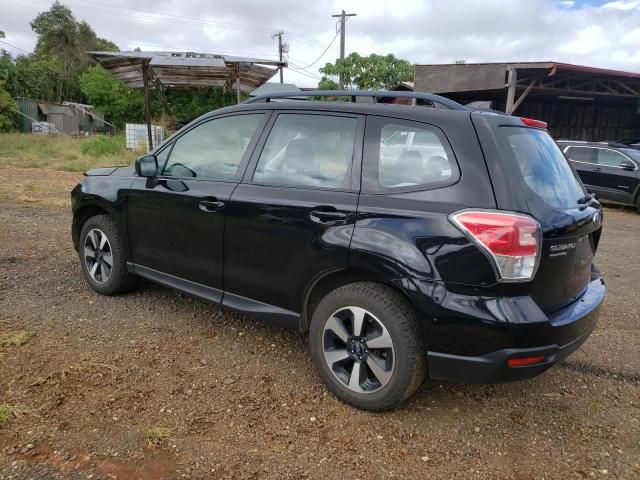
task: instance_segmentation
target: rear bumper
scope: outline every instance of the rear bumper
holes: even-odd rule
[[[469,356],[431,351],[427,352],[429,371],[429,376],[434,379],[468,383],[493,383],[520,380],[533,377],[543,372],[561,360],[567,357],[584,343],[595,327],[605,293],[605,287],[601,277],[591,281],[582,297],[569,306],[542,319],[539,315],[528,320],[519,317],[515,323],[509,322],[510,344],[486,354]],[[544,356],[543,362],[528,366],[509,367],[507,361],[512,358]]]

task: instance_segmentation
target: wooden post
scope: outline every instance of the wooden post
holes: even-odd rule
[[[511,115],[514,109],[514,105],[516,89],[517,75],[517,70],[514,68],[510,68],[508,71],[507,97],[506,104],[505,112],[507,115]]]
[[[236,65],[236,86],[237,100],[237,104],[240,104],[241,95],[240,94],[240,66],[238,62]]]
[[[149,77],[148,73],[149,65],[148,61],[143,61],[142,66],[143,75],[144,93],[144,100],[145,120],[147,125],[148,141],[148,148],[150,152],[153,148],[153,144],[151,124],[150,104],[149,93]]]

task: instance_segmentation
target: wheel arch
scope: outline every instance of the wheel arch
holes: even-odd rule
[[[305,292],[303,300],[300,323],[300,328],[303,332],[308,330],[312,315],[320,301],[330,292],[342,286],[353,283],[368,281],[382,284],[396,291],[415,309],[415,305],[407,291],[402,288],[401,281],[390,281],[374,271],[353,267],[347,267],[347,268],[326,272],[310,283]]]
[[[72,238],[75,250],[78,251],[78,245],[80,234],[84,225],[88,219],[98,215],[109,215],[111,214],[108,209],[103,206],[96,204],[89,204],[81,207],[74,212],[72,224]]]

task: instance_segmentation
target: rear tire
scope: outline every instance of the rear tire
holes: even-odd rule
[[[375,411],[392,409],[409,397],[420,387],[426,376],[426,361],[421,334],[411,305],[396,291],[381,284],[369,282],[361,282],[343,286],[333,291],[321,300],[313,314],[309,332],[311,356],[318,373],[331,391],[341,400],[360,409]]]
[[[86,280],[93,290],[104,295],[113,295],[131,290],[136,284],[137,278],[127,272],[125,253],[123,243],[118,231],[112,219],[106,215],[100,215],[89,218],[84,224],[79,237],[78,250],[82,270]]]

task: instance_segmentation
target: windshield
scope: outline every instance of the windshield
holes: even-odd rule
[[[578,200],[585,196],[585,192],[580,182],[561,151],[548,133],[542,130],[521,127],[501,127],[500,132],[501,137],[505,140],[514,156],[517,164],[529,189],[551,207],[562,209],[575,208],[578,204]]]

